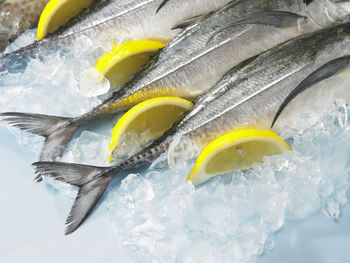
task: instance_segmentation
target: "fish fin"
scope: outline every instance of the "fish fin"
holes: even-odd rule
[[[303,0],[303,3],[306,5],[308,5],[312,2],[314,1],[312,0]]]
[[[350,56],[343,56],[345,57],[338,58],[329,62],[325,64],[309,75],[287,96],[279,108],[272,122],[271,128],[273,127],[278,118],[285,108],[295,97],[314,85],[340,72],[345,68],[349,66],[350,60]]]
[[[226,80],[228,78],[229,78],[235,73],[240,70],[247,65],[256,59],[259,55],[256,55],[243,61],[238,64],[225,73],[222,78],[217,82],[220,82]]]
[[[39,160],[44,161],[52,161],[61,156],[65,150],[66,146],[73,136],[77,130],[79,126],[74,124],[72,125],[68,125],[65,127],[57,130],[52,133],[48,136],[46,138],[43,147],[41,151],[40,158]]]
[[[4,113],[0,113],[0,117],[3,117],[3,120],[12,125],[12,126],[31,133],[45,137],[50,135],[50,131],[51,127],[62,121],[67,120],[67,118],[65,118],[54,116],[50,116],[38,114],[32,114],[16,112],[6,112]]]
[[[38,114],[33,114],[12,112],[0,113],[0,115],[4,121],[15,127],[28,132],[45,137],[45,141],[40,156],[40,160],[45,161],[52,161],[57,157],[61,156],[64,150],[66,145],[80,126],[69,122],[70,118],[64,118],[55,116],[51,116]]]
[[[161,3],[156,11],[157,14],[169,1],[170,0],[163,0],[162,3]],[[232,3],[236,2],[238,0],[232,0],[228,2],[224,7],[225,7],[231,4]]]
[[[159,6],[156,11],[156,15],[169,1],[170,0],[163,0]]]
[[[105,191],[112,179],[112,177],[105,174],[105,168],[85,165],[74,164],[54,162],[38,162],[33,164],[37,173],[41,176],[48,176],[57,180],[65,182],[75,186],[79,187],[79,190],[66,221],[66,227],[65,234],[68,235],[75,231],[83,222],[91,212]]]
[[[80,187],[77,195],[68,217],[67,216],[65,235],[71,234],[73,232],[79,227],[88,216],[96,205],[99,200],[107,188],[112,178],[110,177],[105,178],[101,177],[87,184]]]
[[[229,23],[224,25],[213,32],[208,42],[210,42],[214,37],[222,32],[227,29],[237,26],[247,24],[260,24],[283,28],[287,28],[296,25],[299,19],[307,19],[307,18],[294,13],[282,11],[262,11],[264,12],[259,12],[251,14],[242,18],[237,19]]]
[[[184,29],[191,25],[198,23],[205,20],[206,19],[214,12],[209,12],[207,13],[206,13],[189,18],[182,22],[178,24],[176,24],[173,28],[172,26],[172,30],[177,29]]]
[[[260,56],[258,55],[256,55],[243,61],[238,64],[229,70],[220,78],[215,85],[220,85],[220,83],[225,83],[228,79],[232,77],[233,74],[237,72],[244,67],[250,63],[258,57]],[[207,98],[204,96],[207,94],[202,94],[193,100],[194,104],[196,104],[203,99]]]
[[[34,166],[36,174],[41,178],[41,176],[47,176],[56,180],[63,182],[68,183],[75,186],[80,186],[89,182],[96,178],[105,168],[101,167],[87,165],[75,164],[59,162],[38,162],[31,164]]]

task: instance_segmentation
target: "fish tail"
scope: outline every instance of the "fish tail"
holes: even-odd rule
[[[78,193],[66,221],[66,226],[65,235],[71,234],[73,232],[80,226],[90,213],[97,203],[105,191],[112,179],[112,176],[108,175],[106,169],[108,168],[85,165],[67,163],[51,162],[37,162],[33,164],[36,173],[40,176],[47,176],[56,180],[70,184],[79,188]]]
[[[43,115],[39,114],[35,114],[12,112],[0,113],[0,116],[5,121],[14,127],[46,138],[40,156],[40,160],[45,161],[53,161],[57,157],[61,156],[67,144],[70,140],[80,125],[72,122],[70,118],[66,118],[54,116]]]
[[[173,141],[173,136],[168,136],[167,138],[156,140],[153,144],[126,160],[112,167],[101,167],[86,165],[57,162],[37,162],[33,164],[36,174],[40,177],[45,176],[78,187],[79,189],[78,193],[66,222],[67,227],[65,233],[66,235],[75,231],[83,222],[88,216],[95,206],[105,191],[109,184],[115,176],[123,176],[135,169],[146,168],[161,154],[168,148],[169,142]]]

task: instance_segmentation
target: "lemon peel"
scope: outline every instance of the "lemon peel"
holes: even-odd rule
[[[159,97],[147,100],[138,104],[125,113],[119,120],[112,131],[111,140],[109,147],[109,151],[111,154],[108,161],[112,161],[117,155],[119,150],[118,145],[127,145],[127,142],[121,143],[122,137],[125,133],[132,132],[141,136],[138,139],[140,144],[145,142],[160,135],[170,128],[174,122],[180,119],[184,113],[188,111],[193,107],[193,103],[187,100],[177,97]]]
[[[82,9],[87,8],[95,1],[93,0],[50,0],[45,7],[40,17],[38,25],[37,34],[37,40],[43,39],[48,33],[52,33],[57,30],[60,26],[64,25],[71,19],[81,12]]]
[[[269,156],[281,154],[286,151],[291,149],[285,141],[272,131],[253,129],[242,129],[229,132],[219,137],[206,146],[200,154],[196,161],[195,165],[187,179],[191,181],[195,185],[205,182],[215,175],[224,173],[240,169],[246,169],[250,167],[255,163],[263,161],[264,156]]]
[[[141,66],[145,65],[150,59],[153,56],[157,53],[159,49],[163,48],[165,44],[161,42],[153,40],[135,40],[126,42],[116,47],[116,42],[114,42],[114,47],[112,51],[105,54],[96,62],[95,67],[98,71],[106,77],[110,82],[111,87],[117,86],[125,82],[129,79],[131,75],[135,74]]]

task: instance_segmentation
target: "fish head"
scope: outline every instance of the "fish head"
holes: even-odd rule
[[[316,23],[322,27],[326,27],[332,25],[350,21],[350,0],[303,0],[307,7],[307,10],[310,16]]]

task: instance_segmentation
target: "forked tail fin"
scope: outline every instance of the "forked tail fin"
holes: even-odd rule
[[[79,190],[66,222],[66,229],[65,234],[67,235],[75,231],[87,217],[95,206],[105,191],[112,179],[112,176],[108,176],[106,172],[106,168],[86,165],[54,162],[38,162],[33,164],[36,172],[39,176],[47,176],[54,179],[79,187]]]
[[[53,161],[57,157],[61,156],[67,144],[70,140],[78,128],[78,125],[71,123],[69,118],[64,118],[55,116],[51,116],[38,114],[34,114],[11,112],[7,112],[5,113],[1,113],[0,116],[5,121],[13,126],[25,131],[38,135],[45,137],[45,141],[40,156],[40,161]]]

